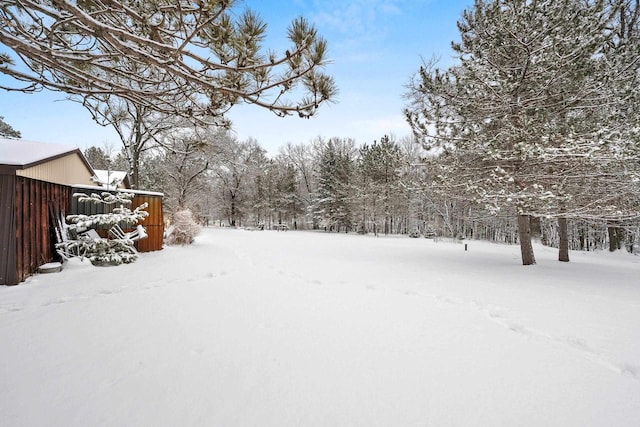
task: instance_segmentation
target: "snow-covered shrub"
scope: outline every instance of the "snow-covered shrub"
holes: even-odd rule
[[[83,193],[77,193],[73,195],[81,203],[87,202],[99,205],[120,205],[108,213],[88,215],[79,214],[75,215],[68,215],[67,220],[81,229],[95,228],[98,226],[112,226],[116,224],[123,223],[133,225],[145,219],[149,214],[145,209],[149,206],[146,202],[132,210],[125,206],[131,205],[134,195],[131,193],[120,192],[113,194],[104,191],[101,195],[94,193],[87,195]]]
[[[436,237],[436,233],[435,228],[433,225],[429,224],[427,225],[426,226],[424,232],[424,237],[427,238],[431,239]]]
[[[93,265],[105,266],[110,265],[117,265],[134,262],[137,258],[137,252],[131,240],[127,239],[106,239],[98,236],[95,231],[95,237],[82,233],[97,227],[111,227],[117,224],[122,223],[133,225],[146,218],[149,214],[144,210],[147,206],[146,202],[132,210],[124,206],[132,203],[133,193],[120,193],[112,194],[104,191],[101,195],[95,194],[87,195],[79,192],[73,195],[80,202],[88,202],[100,205],[120,205],[108,213],[89,215],[68,215],[67,219],[72,225],[67,229],[73,232],[73,237],[60,243],[56,244],[56,248],[65,256],[76,256],[89,259]]]
[[[413,228],[409,233],[409,237],[413,238],[417,238],[420,237],[420,232],[418,228],[416,227],[417,228]]]
[[[173,221],[171,229],[166,238],[166,242],[171,245],[187,245],[193,243],[195,236],[200,232],[201,227],[196,220],[195,220],[191,211],[187,209],[175,212],[173,216]]]
[[[99,237],[95,238],[85,234],[80,234],[74,239],[70,239],[60,243],[56,244],[56,249],[68,257],[76,256],[82,258],[88,258],[93,265],[103,266],[108,265],[117,265],[134,262],[138,257],[132,241],[124,239],[115,239],[111,240]]]
[[[92,264],[98,266],[117,265],[131,263],[138,259],[137,253],[131,241],[123,239],[115,239],[111,240],[107,239],[94,239],[94,242],[88,257]]]

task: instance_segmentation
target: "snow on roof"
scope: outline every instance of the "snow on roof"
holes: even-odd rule
[[[127,172],[123,171],[102,170],[94,169],[97,184],[101,186],[117,186],[124,181],[127,176]]]
[[[0,165],[22,166],[26,166],[41,162],[46,160],[68,154],[79,149],[73,146],[22,140],[0,138]]]
[[[113,189],[109,191],[116,191],[126,193],[131,193],[135,195],[146,195],[159,196],[163,197],[165,193],[158,192],[141,190],[127,189]],[[75,184],[71,186],[75,189],[82,189],[98,191],[106,191],[106,188],[102,186],[94,186],[82,184]]]

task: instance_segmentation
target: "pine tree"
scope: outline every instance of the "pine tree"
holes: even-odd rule
[[[111,160],[108,154],[100,147],[91,146],[86,148],[84,152],[85,157],[89,163],[94,169],[108,170],[111,168]]]
[[[21,138],[21,132],[20,132],[16,130],[10,125],[5,122],[3,116],[0,116],[0,137],[5,138],[13,139],[17,139]]]
[[[387,234],[391,233],[393,228],[393,221],[396,211],[395,207],[398,203],[398,196],[400,192],[400,184],[399,186],[401,159],[400,150],[397,144],[386,135],[381,138],[380,143],[376,141],[369,147],[365,148],[362,152],[362,160],[364,172],[368,175],[368,180],[371,184],[370,195],[373,200],[373,205],[379,205],[383,217],[383,232]]]
[[[354,169],[355,146],[353,140],[343,140],[336,138],[332,138],[322,148],[318,165],[318,182],[314,207],[316,217],[324,221],[329,230],[339,231],[344,228],[346,232],[351,230],[353,225],[353,210],[352,205],[354,197],[353,173]]]
[[[66,2],[7,1],[0,3],[0,41],[10,53],[0,53],[0,72],[15,79],[5,84],[12,89],[31,92],[45,88],[83,97],[115,96],[138,109],[150,109],[170,115],[220,124],[225,123],[224,114],[233,106],[244,102],[273,112],[278,115],[313,116],[321,104],[332,101],[336,94],[335,81],[321,70],[327,63],[327,43],[307,20],[301,17],[293,21],[286,30],[288,46],[277,53],[264,47],[267,26],[257,13],[248,9],[238,10],[237,0],[160,0],[152,1],[114,0],[93,0]]]
[[[133,194],[119,192],[115,194],[104,192],[100,195],[95,193],[88,195],[81,193],[73,194],[79,203],[87,203],[99,205],[103,207],[113,207],[111,212],[88,215],[80,214],[67,216],[67,220],[72,224],[71,231],[76,237],[55,245],[60,251],[88,258],[95,265],[118,265],[124,263],[133,263],[137,258],[137,253],[131,240],[119,238],[109,239],[91,236],[85,232],[89,229],[113,227],[121,223],[133,225],[145,219],[149,214],[145,210],[148,204],[144,203],[131,211],[127,206],[132,203]]]
[[[637,77],[638,63],[625,61],[622,48],[615,56],[609,49],[615,38],[610,30],[623,2],[565,0],[561,1],[545,0],[530,2],[522,0],[476,0],[472,9],[465,11],[458,25],[462,42],[452,44],[460,64],[443,71],[425,63],[409,85],[407,118],[415,133],[427,149],[438,148],[446,162],[443,174],[445,181],[463,186],[464,192],[493,212],[507,211],[517,215],[523,265],[535,264],[531,239],[530,216],[540,215],[564,218],[598,214],[600,218],[619,213],[621,207],[610,198],[596,200],[588,193],[591,188],[603,188],[602,181],[606,176],[602,168],[625,170],[618,167],[638,154],[623,155],[618,148],[625,143],[617,123],[605,109],[620,107],[628,101],[616,87],[632,84]],[[625,65],[610,67],[614,57]],[[635,174],[629,174],[623,181],[634,182]]]

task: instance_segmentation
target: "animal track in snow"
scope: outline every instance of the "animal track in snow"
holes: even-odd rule
[[[584,339],[577,337],[560,337],[540,331],[513,320],[506,309],[476,300],[467,300],[446,295],[427,295],[409,290],[404,290],[404,295],[413,297],[417,296],[435,299],[438,302],[453,306],[461,306],[479,312],[492,322],[518,335],[542,342],[553,343],[572,350],[585,359],[610,371],[640,382],[640,365],[623,362],[621,363],[613,361],[604,354],[593,347]]]
[[[475,300],[471,303],[475,308],[484,313],[490,320],[511,331],[520,335],[543,342],[551,342],[576,351],[582,357],[608,370],[631,378],[635,380],[640,380],[639,375],[640,370],[637,366],[626,363],[616,363],[588,344],[588,342],[582,338],[571,336],[558,337],[526,326],[511,319],[502,308],[484,304]]]

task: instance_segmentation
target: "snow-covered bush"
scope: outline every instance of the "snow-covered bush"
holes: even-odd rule
[[[424,237],[427,238],[432,239],[436,237],[436,233],[435,228],[432,224],[428,224],[425,226],[424,233]]]
[[[56,249],[66,257],[77,257],[89,259],[92,264],[97,266],[118,265],[125,263],[133,263],[137,258],[137,253],[131,240],[123,239],[114,239],[112,240],[99,237],[93,237],[87,234],[79,234],[74,239],[70,239],[56,244]]]
[[[105,192],[100,195],[96,194],[87,195],[82,193],[73,194],[81,202],[90,202],[95,204],[110,205],[116,204],[120,206],[107,213],[88,215],[67,215],[67,220],[73,225],[68,228],[72,231],[73,237],[55,245],[57,250],[65,256],[76,256],[89,259],[93,265],[105,266],[110,265],[117,265],[134,262],[137,258],[137,253],[131,240],[127,239],[108,239],[98,236],[95,231],[93,236],[85,231],[101,226],[112,227],[117,224],[122,223],[132,225],[146,218],[149,214],[144,210],[147,206],[146,202],[132,210],[124,206],[132,203],[133,194],[127,193],[119,193],[113,194]]]
[[[104,192],[100,195],[94,193],[90,195],[82,193],[77,193],[73,195],[80,202],[88,202],[100,205],[120,205],[117,207],[113,208],[112,212],[100,214],[88,215],[79,214],[75,215],[68,215],[67,220],[79,228],[83,229],[94,228],[98,226],[113,226],[120,223],[124,223],[133,225],[145,219],[149,214],[145,210],[149,204],[145,203],[135,208],[132,212],[127,206],[131,205],[133,196],[135,196],[131,193],[119,192],[115,194]]]
[[[91,247],[90,254],[88,257],[92,264],[98,266],[117,265],[131,263],[137,260],[138,256],[136,251],[131,241],[124,239],[114,239],[112,240],[100,238],[102,239],[94,239],[93,246]]]
[[[166,242],[171,245],[187,245],[193,243],[195,236],[200,232],[201,227],[194,218],[192,212],[189,210],[182,210],[174,213],[172,226],[170,228],[170,232],[167,233]]]

